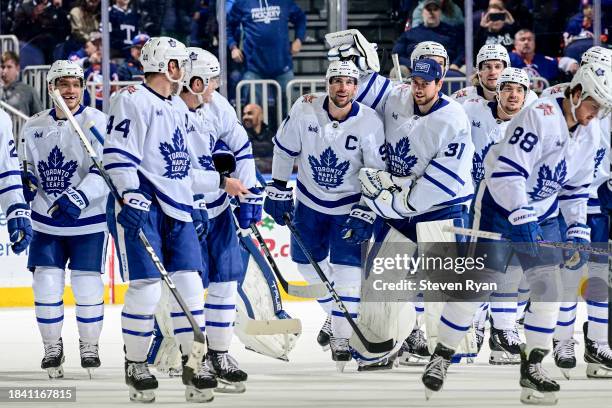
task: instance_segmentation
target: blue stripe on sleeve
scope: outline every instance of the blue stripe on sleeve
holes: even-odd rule
[[[374,73],[370,79],[366,87],[362,93],[360,94],[356,100],[358,102],[362,102],[362,101],[368,93],[376,79],[378,75],[377,73]]]
[[[506,156],[499,156],[498,160],[503,163],[507,164],[517,170],[524,178],[528,178],[530,173],[526,171],[522,166],[510,159],[505,157]]]
[[[295,152],[288,149],[281,145],[276,136],[274,138],[274,142],[275,146],[279,146],[278,147],[289,155],[293,157],[297,157],[300,153],[299,152]]]
[[[438,163],[434,160],[432,160],[429,164],[450,176],[451,177],[459,182],[462,186],[466,183],[455,173],[446,167]]]
[[[424,172],[423,177],[424,178],[437,187],[451,196],[454,197],[456,196],[456,193],[449,189],[445,186],[436,180],[434,179],[426,173],[425,174]]]
[[[106,148],[102,151],[104,155],[109,154],[118,154],[123,156],[131,160],[137,164],[140,164],[141,160],[137,158],[137,157],[130,153],[121,149],[115,148]]]
[[[384,94],[390,83],[390,79],[386,79],[384,84],[381,90],[374,101],[371,106],[372,109],[375,109],[378,104],[382,98]]]

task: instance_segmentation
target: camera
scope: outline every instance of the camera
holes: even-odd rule
[[[489,20],[492,21],[501,21],[505,20],[506,16],[506,14],[504,13],[490,13],[489,16]]]

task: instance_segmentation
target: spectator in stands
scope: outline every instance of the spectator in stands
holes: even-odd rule
[[[28,116],[32,116],[42,110],[41,102],[34,88],[26,84],[19,80],[20,72],[19,57],[13,51],[5,51],[1,57],[1,76],[0,99]]]
[[[273,147],[274,147],[273,140],[275,133],[263,120],[263,113],[262,109],[259,105],[251,103],[246,105],[243,109],[242,123],[247,132],[252,145],[252,149],[256,164],[259,170],[264,173],[270,173],[272,165]]]
[[[464,23],[464,16],[461,8],[451,0],[440,0],[441,14],[440,21],[455,27],[463,27]],[[412,16],[412,21],[411,26],[415,27],[423,24],[423,17],[422,17],[425,1],[421,0],[417,6],[413,11]]]
[[[568,22],[563,35],[566,48],[574,40],[589,38],[593,38],[593,9],[592,0],[581,0],[581,11],[570,18]],[[608,19],[606,14],[602,9],[602,14],[601,18],[602,22],[602,41],[603,43],[607,42],[609,26],[612,24]]]
[[[89,34],[89,38],[82,48],[68,56],[68,59],[77,63],[86,70],[90,65],[90,57],[95,59],[94,55],[100,52],[101,48],[102,40],[102,35],[99,31],[95,31]]]
[[[535,35],[530,29],[521,29],[515,35],[515,41],[514,43],[515,51],[510,54],[511,67],[522,68],[526,70],[531,78],[536,77],[543,77],[551,83],[559,76],[559,71],[557,59],[537,53],[536,52],[536,46]]]
[[[238,63],[245,63],[244,80],[261,79],[269,79],[276,80],[284,91],[287,83],[294,77],[292,56],[298,54],[301,49],[306,30],[306,17],[303,11],[291,0],[236,0],[227,18],[227,42],[233,60]],[[293,23],[295,30],[295,40],[290,43],[288,23]],[[240,25],[243,33],[243,45],[241,50],[236,34]]]
[[[463,27],[457,28],[451,26],[445,23],[441,22],[441,0],[425,0],[423,4],[423,10],[422,15],[424,23],[403,33],[394,45],[392,52],[399,54],[400,64],[410,68],[410,56],[415,46],[422,41],[434,41],[443,45],[448,52],[450,63],[450,69],[458,70],[464,63],[464,40]]]
[[[123,62],[118,68],[117,73],[120,81],[124,81],[141,80],[144,75],[142,68],[142,65],[139,60],[141,50],[144,45],[150,38],[147,34],[139,34],[133,38],[131,47],[129,47],[130,57]]]
[[[95,92],[94,96],[95,100],[95,107],[100,110],[102,110],[103,99],[102,88],[103,79],[102,68],[102,54],[100,48],[92,55],[88,58],[89,65],[84,72],[85,81],[87,86],[84,93],[83,104],[87,106],[92,106],[91,101],[92,96],[91,96],[90,92],[93,88],[89,86],[90,83],[94,83],[93,89]],[[117,71],[117,65],[113,63],[110,63],[110,81],[119,81]],[[117,90],[117,86],[111,86],[111,94]]]
[[[513,50],[514,36],[518,29],[515,21],[510,12],[498,4],[494,3],[489,5],[488,9],[482,16],[480,22],[480,26],[476,34],[475,49],[480,49],[483,45],[490,44],[499,44],[504,46],[510,52]]]
[[[199,47],[210,51],[216,44],[217,39],[218,27],[216,16],[215,4],[214,1],[206,0],[196,1],[198,4],[197,10],[193,14],[190,39],[190,46],[195,47]]]
[[[80,0],[70,11],[70,22],[73,39],[83,44],[87,41],[90,33],[94,31],[99,31],[100,21],[100,0]]]
[[[26,0],[16,8],[12,31],[20,40],[38,48],[44,55],[45,63],[51,63],[53,59],[53,50],[55,45],[63,41],[68,34],[68,19],[66,13],[61,7],[61,1],[41,0]]]
[[[133,8],[140,16],[140,30],[147,33],[153,37],[161,35],[162,20],[163,20],[166,9],[167,0],[135,0],[132,2]]]
[[[115,0],[115,4],[109,8],[110,38],[111,50],[110,54],[111,58],[125,58],[129,56],[129,49],[132,44],[132,38],[138,34],[139,30],[139,14],[130,7],[130,0]]]

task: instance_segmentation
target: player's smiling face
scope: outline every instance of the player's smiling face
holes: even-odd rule
[[[495,90],[498,79],[500,75],[504,68],[504,62],[497,60],[489,60],[482,63],[480,68],[479,73],[481,84],[485,86],[488,90]]]
[[[59,90],[60,94],[64,100],[66,104],[71,111],[77,108],[81,101],[83,90],[81,79],[76,77],[63,77],[57,79],[55,84],[55,88]]]
[[[509,114],[514,114],[518,112],[522,107],[525,99],[525,88],[521,85],[517,83],[504,83],[500,91],[499,97],[500,103],[505,112]]]
[[[441,87],[441,80],[436,85],[436,81],[426,81],[425,79],[418,77],[413,77],[412,79],[411,86],[412,94],[417,105],[421,106],[426,105],[434,99],[438,93]]]
[[[329,83],[329,97],[334,104],[339,108],[344,108],[351,102],[355,95],[357,88],[356,80],[353,78],[344,76],[331,77]]]

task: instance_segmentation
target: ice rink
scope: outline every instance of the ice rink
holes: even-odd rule
[[[521,406],[518,366],[489,366],[487,341],[475,364],[467,365],[463,363],[451,366],[444,389],[426,403],[420,378],[423,367],[407,367],[370,373],[358,373],[356,363],[350,363],[343,374],[337,372],[328,352],[323,353],[316,343],[315,338],[323,319],[323,313],[315,302],[285,302],[285,308],[291,315],[302,319],[303,333],[291,355],[289,363],[275,360],[248,351],[235,339],[231,351],[249,376],[246,393],[238,395],[217,394],[212,404],[219,407],[315,407],[319,408],[332,407],[514,407]],[[122,340],[120,332],[120,306],[107,306],[101,342],[101,365],[91,381],[80,366],[78,348],[78,337],[73,307],[66,307],[63,335],[66,358],[64,379],[51,382],[55,386],[77,386],[77,403],[50,404],[44,403],[0,403],[0,406],[70,406],[107,407],[130,405],[127,387],[124,383]],[[50,386],[46,372],[39,368],[43,349],[32,309],[0,309],[0,387],[21,386]],[[565,381],[549,355],[545,361],[546,367],[561,384],[558,407],[588,408],[604,408],[612,406],[612,380],[587,380],[585,373],[586,366],[582,358],[583,344],[581,327],[585,317],[583,307],[578,314],[576,339],[581,343],[577,347],[578,367],[572,372],[573,379]],[[155,405],[185,404],[184,388],[179,379],[157,375],[160,382]]]

